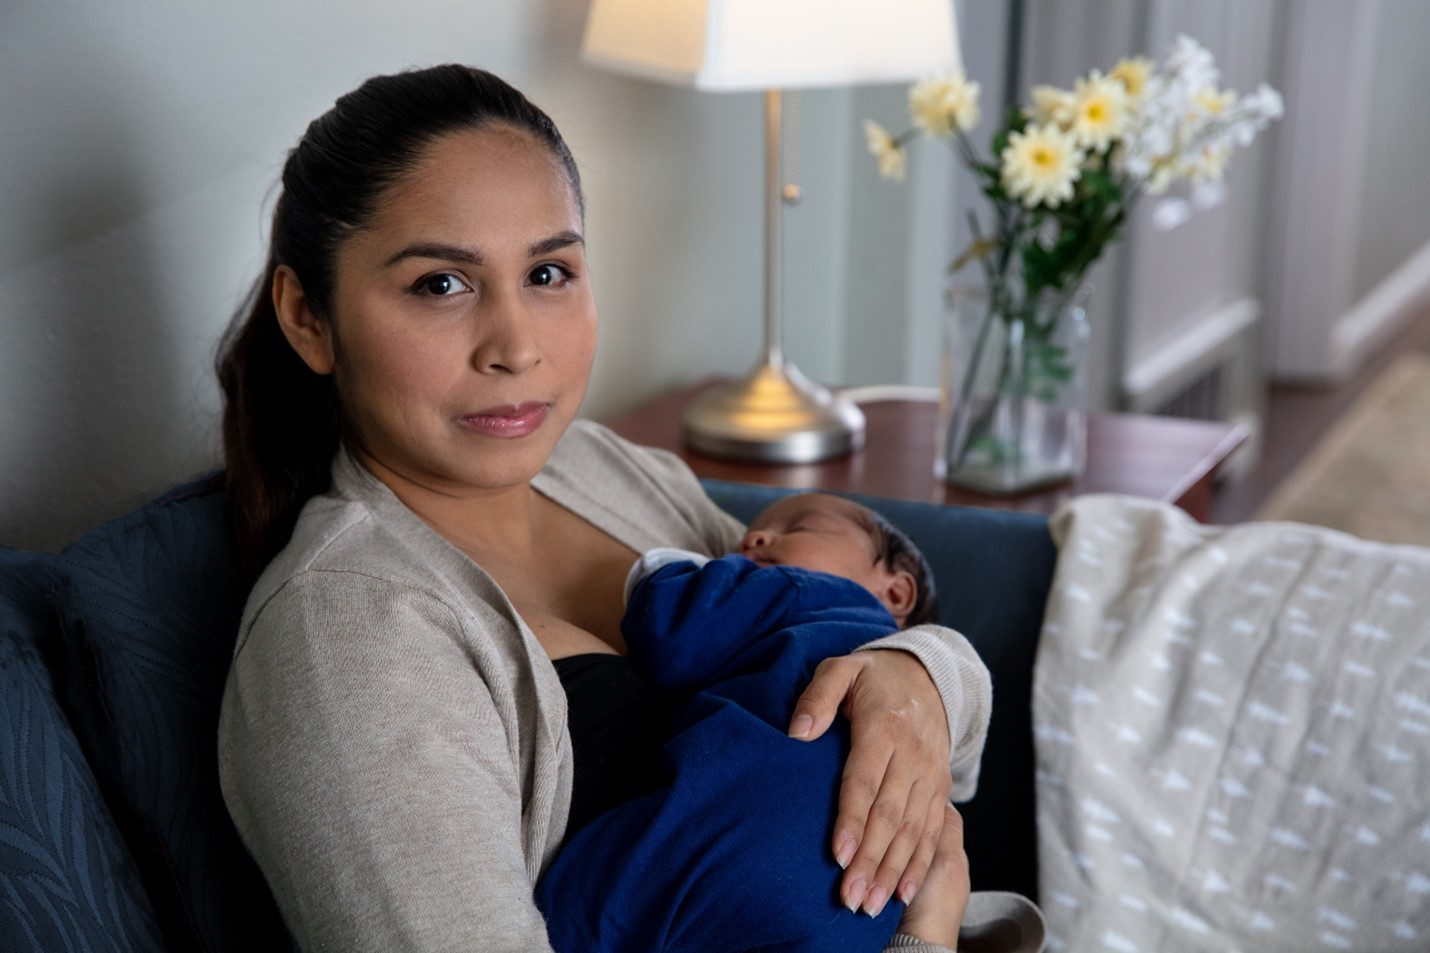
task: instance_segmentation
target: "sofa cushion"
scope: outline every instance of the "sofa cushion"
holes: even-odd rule
[[[100,527],[65,549],[59,558],[69,576],[59,604],[72,674],[65,698],[77,733],[140,869],[171,948],[213,951],[283,949],[289,941],[265,881],[243,847],[225,809],[219,789],[216,744],[218,714],[243,600],[225,528],[220,481],[216,476],[175,489],[144,508]]]
[[[1030,691],[1035,652],[1056,554],[1042,515],[850,495],[855,500],[879,512],[908,534],[932,565],[938,590],[939,622],[964,634],[989,668],[993,686],[993,707],[976,797],[958,806],[965,823],[965,844],[974,890],[1008,890],[1037,898],[1037,860]],[[708,480],[703,483],[712,500],[745,523],[772,500],[795,491]]]
[[[0,548],[0,933],[6,950],[144,951],[159,947],[159,931],[137,871],[57,701],[43,650],[58,648],[54,614],[43,597],[61,584],[55,557]]]
[[[1086,497],[1070,504],[1052,521],[1061,549],[1037,665],[1034,695],[1043,898],[1051,946],[1122,951],[1327,950],[1425,951],[1430,948],[1430,791],[1430,549],[1372,543],[1318,527],[1276,522],[1204,527],[1169,505],[1121,497]]]

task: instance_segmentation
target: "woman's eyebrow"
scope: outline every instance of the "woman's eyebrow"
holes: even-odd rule
[[[528,248],[528,257],[536,257],[554,252],[573,245],[584,245],[584,238],[573,231],[568,230],[557,234],[533,244]]]
[[[385,262],[383,267],[390,267],[407,258],[425,258],[456,262],[478,266],[485,263],[484,257],[476,250],[439,242],[418,242],[403,248]],[[572,231],[565,231],[536,242],[529,246],[527,252],[528,257],[539,257],[573,245],[584,245],[584,237]]]
[[[407,258],[426,258],[458,262],[478,266],[484,263],[483,257],[476,251],[458,246],[432,242],[419,242],[408,246],[396,253],[384,263],[384,267],[390,267]]]

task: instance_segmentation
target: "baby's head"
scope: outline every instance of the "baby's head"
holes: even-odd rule
[[[868,590],[887,608],[901,627],[936,622],[935,590],[931,571],[924,557],[905,534],[875,512],[848,499],[826,493],[804,493],[780,498],[755,517],[739,547],[739,553],[763,565],[781,564],[829,573],[854,581]]]

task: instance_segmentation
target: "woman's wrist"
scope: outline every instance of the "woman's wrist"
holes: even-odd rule
[[[952,781],[951,800],[963,801],[973,797],[991,713],[991,677],[984,663],[964,637],[955,631],[937,625],[923,625],[902,631],[867,644],[856,650],[855,655],[878,650],[897,650],[918,659],[941,700],[950,752],[948,767]]]

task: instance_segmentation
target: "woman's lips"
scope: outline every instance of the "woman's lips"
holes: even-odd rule
[[[543,423],[550,409],[550,404],[542,402],[528,402],[520,404],[496,406],[459,418],[460,424],[469,431],[486,436],[509,438],[523,437],[537,430]]]

